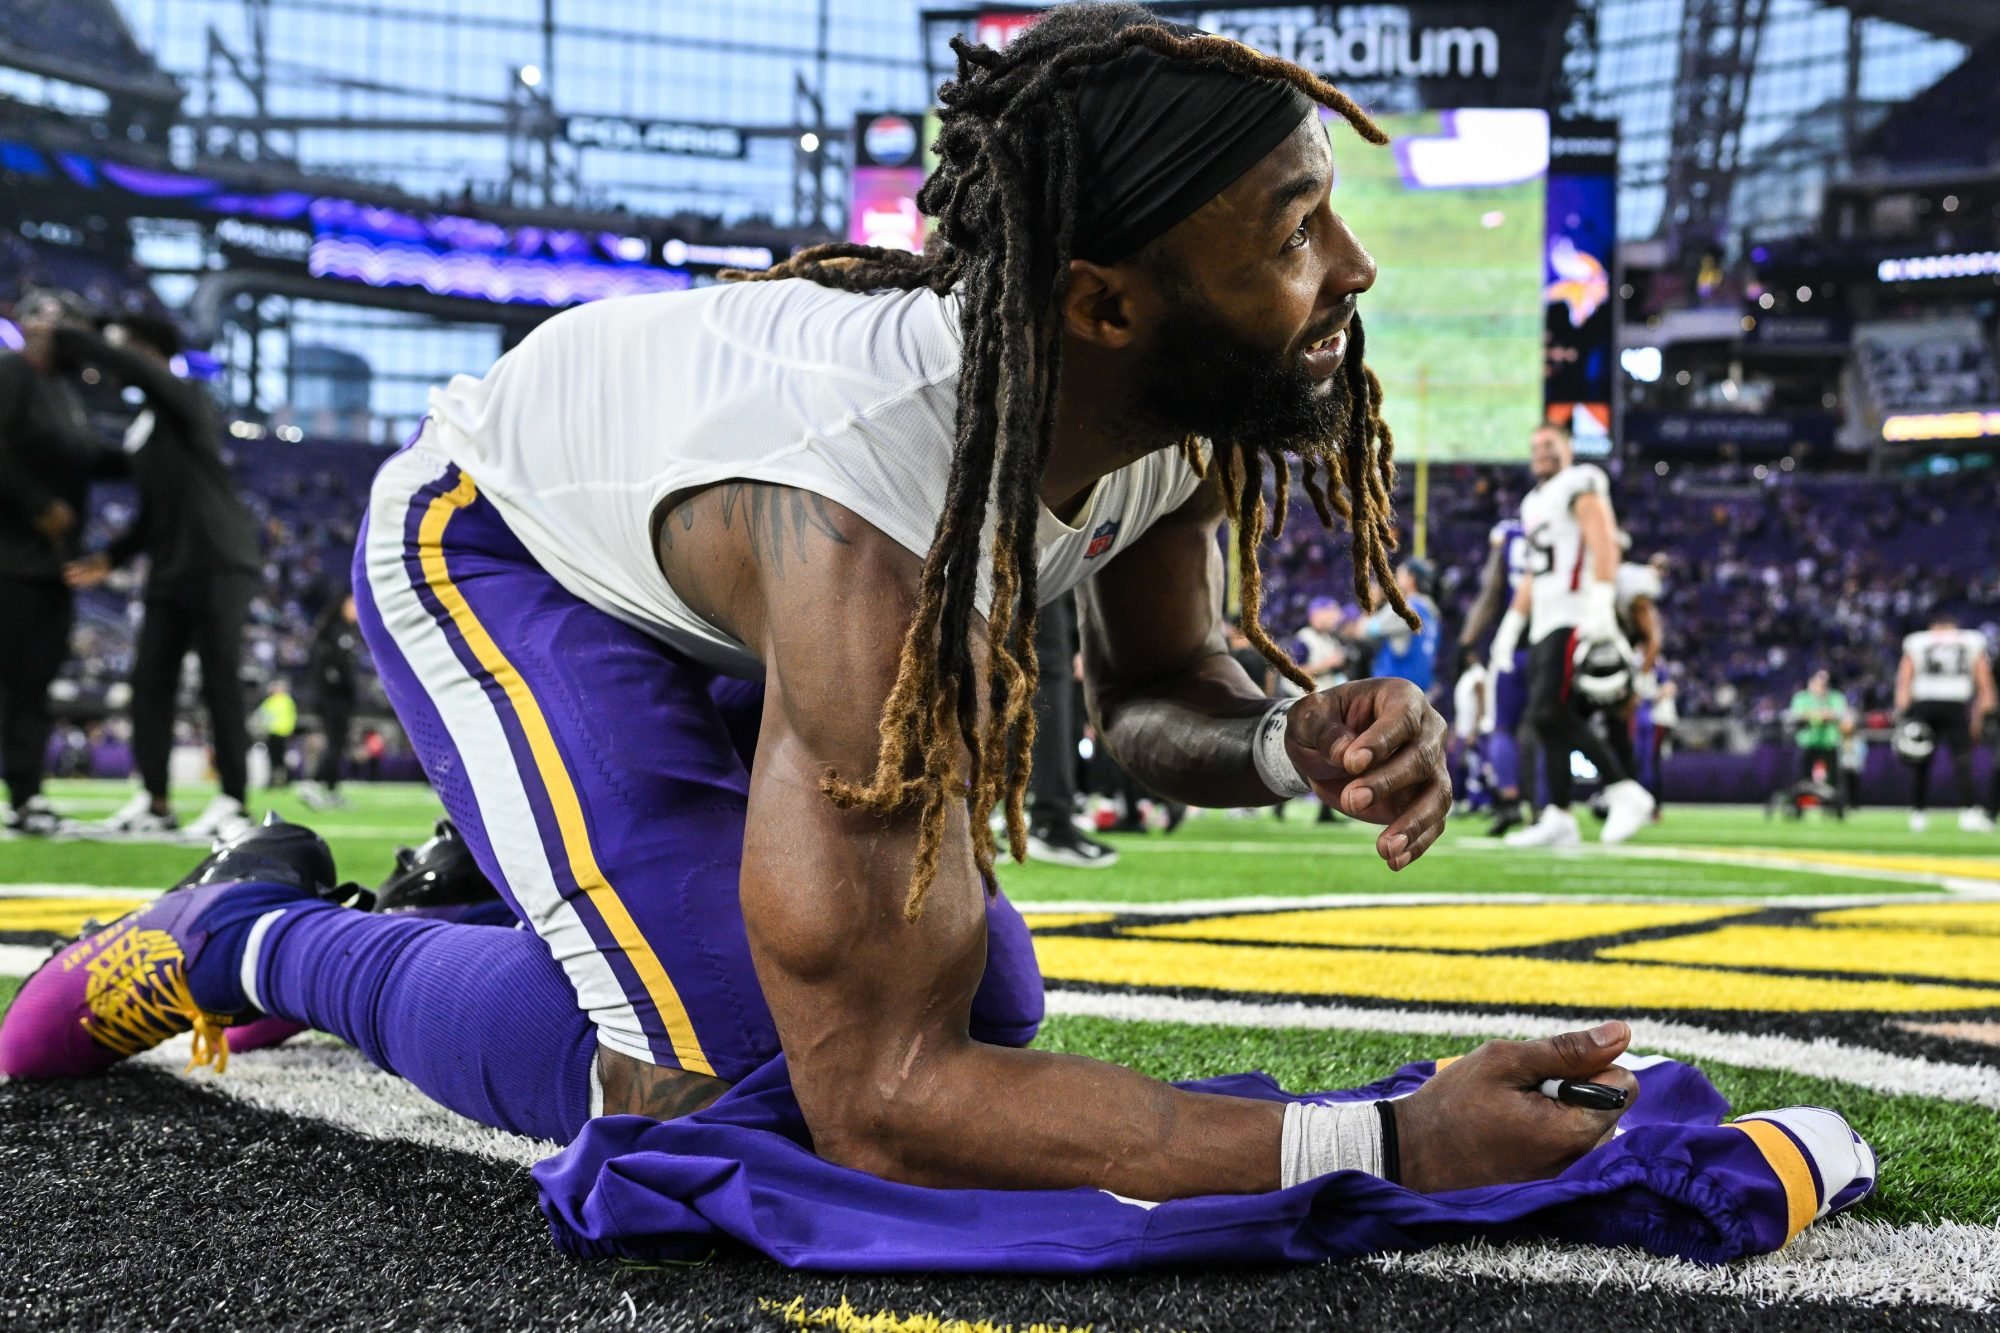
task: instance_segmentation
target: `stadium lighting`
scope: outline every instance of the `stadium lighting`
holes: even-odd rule
[[[518,80],[525,86],[532,88],[539,86],[542,80],[542,72],[538,66],[533,64],[527,64],[520,67],[517,73]]]
[[[1942,255],[1884,259],[1877,265],[1877,276],[1879,281],[1932,280],[1992,275],[2000,276],[2000,250]]]
[[[285,425],[277,428],[275,433],[281,441],[292,443],[300,442],[303,438],[303,430],[295,425]]]
[[[820,137],[812,131],[806,131],[800,135],[798,141],[800,149],[807,153],[813,153],[818,151],[821,145]]]
[[[1948,195],[1943,198],[1942,203],[1943,211],[1948,212],[1954,212],[1958,209],[1960,201],[1958,197],[1954,195]]]
[[[1620,355],[1620,365],[1635,380],[1645,383],[1658,382],[1663,370],[1663,354],[1659,347],[1641,346],[1624,349]]]
[[[1769,292],[1765,292],[1759,296],[1757,302],[1760,307],[1767,310],[1772,308],[1775,304],[1775,296]]]
[[[1812,298],[1813,292],[1811,286],[1802,286],[1797,289],[1795,294],[1798,301],[1802,303],[1809,302]]]

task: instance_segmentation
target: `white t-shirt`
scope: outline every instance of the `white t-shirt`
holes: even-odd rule
[[[1911,693],[1912,700],[1969,703],[1975,696],[1974,665],[1988,653],[1985,636],[1977,629],[1956,628],[1947,630],[1925,630],[1911,634],[1904,639],[1903,652],[1914,665]]]
[[[1347,646],[1336,636],[1324,633],[1307,624],[1294,635],[1302,650],[1299,664],[1306,666],[1322,658],[1338,654],[1347,655]],[[1317,688],[1329,689],[1346,681],[1348,664],[1343,656],[1342,664],[1329,671],[1318,673],[1314,678]]]
[[[697,617],[668,584],[656,563],[654,521],[664,500],[730,478],[794,486],[834,500],[919,557],[928,551],[943,506],[952,451],[960,354],[959,301],[923,290],[857,294],[788,279],[605,300],[567,310],[541,325],[480,378],[462,375],[432,393],[423,443],[440,450],[472,478],[537,561],[573,595],[720,669],[754,677],[762,668],[745,646]],[[1101,479],[1071,524],[1042,509],[1038,588],[1044,603],[1062,595],[1195,492],[1200,480],[1176,451],[1164,449]],[[980,605],[990,606],[990,572],[982,564]]]
[[[1472,738],[1489,734],[1495,729],[1496,709],[1495,694],[1484,665],[1475,661],[1462,672],[1454,688],[1454,731],[1461,737]]]
[[[1529,641],[1538,642],[1554,631],[1572,629],[1581,622],[1585,609],[1584,587],[1590,578],[1580,526],[1574,515],[1575,501],[1586,493],[1609,497],[1609,482],[1602,470],[1592,464],[1573,464],[1537,486],[1522,501],[1521,518],[1529,549],[1530,573],[1533,580]]]

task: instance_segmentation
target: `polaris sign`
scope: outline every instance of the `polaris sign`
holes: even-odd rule
[[[732,160],[745,157],[745,136],[739,128],[658,121],[639,121],[620,117],[575,115],[564,119],[564,138],[575,147],[654,153]]]
[[[1198,27],[1303,66],[1331,81],[1366,82],[1387,79],[1495,79],[1500,73],[1501,38],[1491,27],[1411,27],[1405,22],[1380,17],[1385,8],[1393,15],[1399,7],[1368,7],[1353,11],[1342,9],[1332,21],[1297,23],[1295,10],[1282,10],[1267,17],[1255,11],[1236,9],[1200,13],[1194,21]]]

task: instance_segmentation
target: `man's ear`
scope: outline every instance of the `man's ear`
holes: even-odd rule
[[[1133,290],[1134,274],[1129,266],[1107,266],[1075,258],[1069,264],[1069,280],[1064,299],[1064,323],[1071,336],[1113,351],[1129,346],[1136,336],[1137,293]]]

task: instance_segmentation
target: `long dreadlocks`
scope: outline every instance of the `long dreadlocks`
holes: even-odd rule
[[[1074,252],[1080,161],[1076,92],[1088,74],[1140,45],[1173,59],[1292,85],[1379,146],[1388,138],[1350,98],[1309,72],[1221,37],[1179,35],[1136,4],[1081,4],[1054,9],[1001,53],[954,38],[958,77],[942,85],[938,165],[917,199],[935,226],[922,256],[841,242],[813,247],[750,279],[800,278],[852,292],[919,288],[960,293],[962,346],[954,441],[944,509],[923,566],[916,608],[902,644],[898,674],[884,706],[875,772],[863,783],[829,771],[821,788],[837,804],[885,815],[919,806],[919,835],[904,916],[916,921],[936,874],[951,800],[969,800],[976,863],[988,882],[997,847],[984,814],[1004,800],[1010,845],[1018,858],[1027,845],[1024,803],[1035,731],[1038,490],[1049,454],[1061,366],[1061,302]],[[1371,607],[1373,581],[1412,627],[1418,623],[1396,589],[1386,554],[1394,548],[1392,435],[1380,415],[1382,386],[1363,364],[1363,335],[1357,318],[1345,362],[1348,414],[1336,440],[1303,450],[1299,481],[1326,525],[1345,520],[1351,531],[1357,597]],[[1313,683],[1261,627],[1258,550],[1268,527],[1281,532],[1289,500],[1290,461],[1280,449],[1215,441],[1240,553],[1244,633],[1278,670],[1307,690]],[[987,653],[975,664],[972,631],[989,498],[995,506]],[[1265,464],[1276,479],[1275,508],[1265,505]],[[969,755],[969,773],[959,774],[959,745]],[[1199,465],[1201,455],[1190,441],[1184,454]]]

